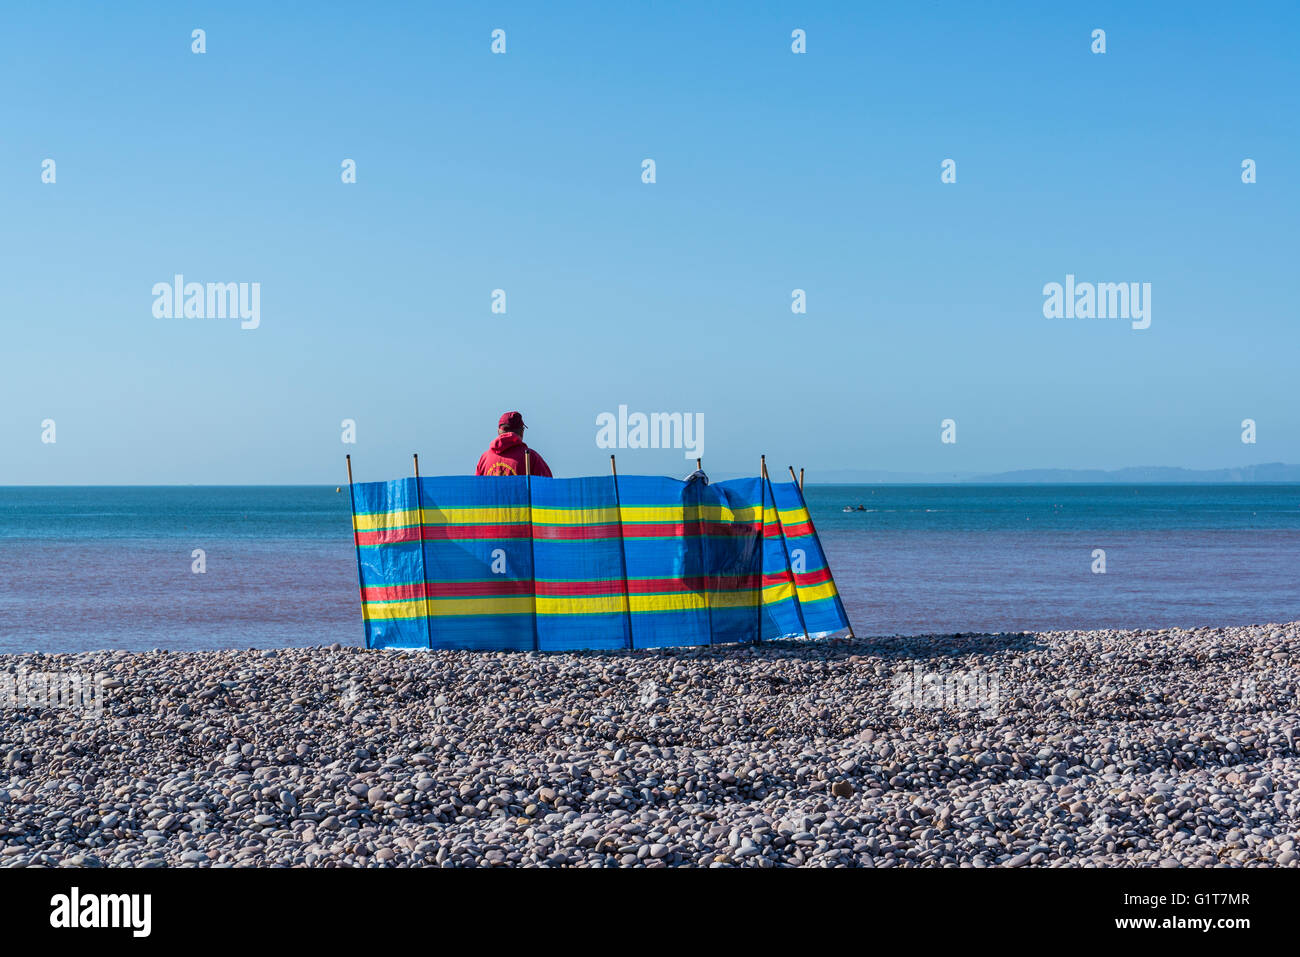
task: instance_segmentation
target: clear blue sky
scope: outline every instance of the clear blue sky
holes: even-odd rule
[[[505,409],[523,409],[533,441],[560,475],[605,474],[608,452],[595,446],[595,415],[618,410],[703,412],[706,469],[751,473],[761,451],[780,465],[930,471],[1158,464],[1203,468],[1300,458],[1298,227],[1300,223],[1300,13],[1295,5],[1149,4],[746,4],[689,4],[8,4],[0,24],[0,248],[4,285],[0,403],[0,484],[340,482],[347,450],[362,480],[406,475],[413,450],[428,474],[469,471]],[[1138,332],[1125,321],[1044,319],[1042,286],[1070,274],[1087,281],[1152,283],[1152,327]],[[178,273],[196,281],[261,283],[261,324],[154,318],[152,286]],[[621,471],[684,474],[681,451],[620,451]],[[1258,421],[1258,444],[1240,443],[1241,419]],[[958,421],[957,445],[939,442],[942,419]],[[792,289],[807,290],[808,314],[790,313]],[[342,419],[357,420],[358,444],[340,443]],[[490,53],[492,29],[507,30],[507,54]],[[507,291],[507,315],[489,312],[494,288]],[[939,182],[943,159],[957,160],[957,184]],[[792,29],[807,30],[807,54],[790,52]],[[206,29],[207,53],[191,54],[192,29]],[[343,159],[357,161],[357,184],[340,183]],[[1106,30],[1107,53],[1090,53],[1092,29]],[[658,183],[641,183],[642,159],[656,160]],[[1240,182],[1245,157],[1257,161],[1258,183]],[[43,159],[56,160],[57,183],[41,183]],[[56,420],[56,444],[40,442],[44,419]]]

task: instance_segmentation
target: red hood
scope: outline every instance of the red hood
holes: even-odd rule
[[[509,449],[522,445],[523,443],[522,437],[514,433],[507,432],[499,434],[493,441],[490,446],[491,451],[499,454],[504,452]]]

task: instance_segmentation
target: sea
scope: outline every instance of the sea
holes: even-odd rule
[[[958,485],[810,485],[804,492],[851,622],[859,636],[1220,626],[1300,620],[1300,485]],[[328,487],[168,487],[0,487],[0,652],[252,648],[364,643],[347,491]]]

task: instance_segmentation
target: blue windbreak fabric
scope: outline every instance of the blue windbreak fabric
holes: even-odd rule
[[[511,650],[608,650],[750,641],[804,634],[804,601],[817,607],[807,630],[828,631],[848,627],[797,486],[773,485],[755,477],[708,485],[650,476],[564,478],[434,477],[415,479],[355,484],[351,490],[367,646]]]
[[[533,491],[539,647],[543,651],[578,648],[604,650],[632,647],[615,490],[612,478],[593,477],[563,480],[533,480]]]
[[[794,580],[789,563],[789,555],[783,535],[783,524],[778,522],[773,483],[766,483],[763,499],[764,513],[763,562],[766,590],[761,634],[763,640],[805,635],[805,628],[798,608]]]
[[[830,633],[848,627],[847,617],[820,542],[798,485],[794,482],[772,483],[776,506],[783,520],[785,549],[789,556],[789,566],[798,584],[798,610],[808,633],[814,635]]]
[[[533,613],[534,556],[530,537],[528,480],[520,476],[495,477],[489,483],[474,475],[420,480],[428,609],[432,647],[492,650],[531,650],[535,647]]]
[[[712,530],[716,533],[707,537],[708,552],[705,558],[715,593],[721,596],[710,603],[710,630],[713,643],[755,641],[776,636],[763,630],[765,569],[761,506],[762,479],[746,478],[712,484],[706,487],[696,483],[689,485],[703,498],[715,497],[718,508],[730,511],[733,520],[744,515],[743,531],[727,533],[725,527]]]
[[[702,544],[697,536],[688,537],[686,484],[665,477],[621,476],[619,482],[628,586],[634,611],[632,630],[635,648],[711,644],[706,587],[697,579],[703,565]]]
[[[357,484],[352,487],[353,509],[356,514],[373,514],[388,519],[385,528],[371,536],[375,543],[357,549],[363,608],[366,613],[366,644],[372,648],[429,646],[428,625],[423,615],[414,614],[412,609],[425,577],[418,531],[405,524],[417,503],[416,479],[410,478],[392,481]]]

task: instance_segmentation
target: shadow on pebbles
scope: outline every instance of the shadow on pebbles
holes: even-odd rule
[[[0,866],[298,865],[585,866],[1296,866],[1300,789],[1295,698],[1300,672],[1300,623],[1212,629],[936,636],[662,651],[569,654],[369,651],[336,647],[267,651],[0,656]],[[102,674],[102,709],[32,707],[39,682]]]

